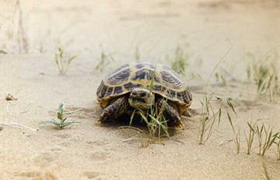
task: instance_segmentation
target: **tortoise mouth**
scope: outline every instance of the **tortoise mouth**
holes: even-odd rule
[[[132,97],[134,98],[131,98],[133,102],[137,102],[146,103],[145,99],[137,97]]]
[[[136,109],[146,110],[146,109],[150,108],[151,104],[147,101],[147,99],[136,97],[130,97],[129,100],[130,107],[131,106]]]

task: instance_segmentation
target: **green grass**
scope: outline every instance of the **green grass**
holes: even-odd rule
[[[164,102],[161,107],[162,108],[159,108],[155,105],[151,107],[145,112],[144,112],[140,110],[134,110],[130,118],[130,122],[129,125],[131,126],[133,121],[136,114],[140,115],[142,121],[145,123],[148,130],[149,139],[147,142],[149,143],[148,144],[154,142],[158,140],[160,140],[161,137],[169,137],[169,133],[168,129],[169,129],[168,125],[163,113],[167,103],[167,100],[164,100]],[[148,88],[150,92],[152,92],[154,84],[154,77],[155,75],[154,74],[150,84]],[[143,143],[146,144],[147,144],[147,143]]]
[[[130,122],[129,125],[131,126],[133,121],[135,117],[135,115],[140,115],[141,119],[146,125],[148,133],[148,138],[142,138],[142,140],[141,147],[145,148],[146,147],[150,144],[153,144],[161,142],[161,138],[164,137],[169,137],[169,128],[166,120],[163,114],[164,106],[164,104],[159,111],[156,107],[152,107],[146,112],[145,112],[138,110],[134,110],[130,118]]]
[[[41,125],[48,125],[48,124],[52,125],[58,129],[64,129],[64,128],[69,126],[75,123],[81,123],[79,122],[71,121],[67,121],[67,119],[68,118],[64,117],[64,104],[61,103],[58,108],[57,113],[57,119],[49,120],[40,122]]]
[[[67,54],[63,48],[59,47],[58,47],[55,54],[55,62],[58,69],[60,75],[65,75],[68,70],[69,67],[73,60],[77,58],[77,55],[72,56]]]

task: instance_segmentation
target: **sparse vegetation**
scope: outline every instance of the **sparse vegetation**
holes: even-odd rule
[[[169,137],[167,121],[163,115],[164,106],[163,104],[161,108],[159,111],[153,108],[150,109],[150,112],[149,112],[145,114],[143,112],[139,112],[140,115],[142,120],[146,123],[150,137],[159,137],[165,136]]]
[[[77,58],[77,55],[72,56],[72,55],[67,54],[63,48],[59,47],[58,47],[55,54],[55,62],[59,71],[60,76],[61,75],[65,75],[68,70],[69,67],[73,60]]]
[[[272,128],[268,127],[263,124],[261,126],[256,123],[248,122],[247,123],[247,124],[249,128],[247,134],[245,131],[247,146],[247,153],[248,155],[251,154],[252,148],[254,144],[255,136],[257,139],[258,155],[263,156],[265,155],[267,151],[271,148],[273,144],[276,144],[277,152],[278,157],[279,155],[279,144],[280,142],[276,139],[279,138],[279,132],[275,132]]]
[[[235,132],[235,129],[232,121],[232,117],[231,112],[227,109],[229,109],[236,114],[231,98],[223,98],[223,97],[212,94],[211,94],[204,97],[203,101],[201,101],[202,109],[202,115],[200,119],[200,133],[199,144],[204,144],[210,137],[211,136],[213,127],[217,121],[219,126],[223,113],[226,113],[227,117],[228,120],[232,128],[233,132]],[[219,107],[215,109],[213,108],[213,104],[214,102],[218,103]]]
[[[129,125],[131,126],[133,121],[135,117],[135,115],[139,115],[141,118],[141,119],[146,125],[148,132],[148,138],[142,138],[141,147],[145,148],[146,147],[150,144],[152,144],[157,143],[161,141],[161,137],[169,137],[169,131],[168,133],[169,128],[166,120],[163,114],[164,106],[166,105],[162,105],[161,109],[158,110],[156,107],[151,107],[147,112],[143,112],[138,110],[134,110],[130,118],[130,122]]]
[[[256,126],[256,131],[255,129],[258,139],[258,154],[262,156],[264,156],[268,149],[270,149],[273,144],[273,142],[274,144],[277,137],[278,133],[274,133],[272,128],[268,127],[266,127],[263,123],[262,126]]]
[[[168,126],[167,121],[165,118],[163,113],[167,102],[167,100],[164,100],[163,103],[160,108],[155,106],[153,106],[146,112],[135,110],[134,111],[131,116],[130,121],[130,125],[131,125],[136,113],[140,115],[142,121],[144,121],[147,127],[149,134],[150,139],[156,138],[154,137],[160,138],[164,136],[169,137]],[[152,91],[154,84],[154,74],[150,85],[149,86],[149,91]]]
[[[110,64],[112,60],[114,60],[111,54],[108,54],[102,49],[100,56],[100,58],[99,63],[95,66],[95,70],[101,72],[103,72],[106,67]]]
[[[273,102],[277,102],[278,100],[277,96],[279,91],[278,86],[278,75],[277,64],[276,64],[278,55],[277,57],[276,55],[271,61],[271,57],[265,57],[264,60],[258,60],[258,62],[254,62],[257,60],[255,56],[253,54],[249,53],[248,55],[251,59],[255,60],[247,67],[247,76],[249,80],[253,80],[256,83],[257,87],[257,93],[258,97],[265,96],[266,94],[269,98],[269,101]]]
[[[216,81],[222,85],[222,86],[226,86],[227,85],[227,81],[223,72],[221,71],[217,72],[215,74]]]
[[[63,129],[68,126],[72,125],[74,123],[81,123],[79,122],[71,121],[67,121],[67,119],[68,118],[64,117],[64,104],[61,103],[58,108],[57,115],[57,119],[49,120],[40,122],[40,124],[44,125],[49,124],[53,125],[57,128],[61,130],[62,129]]]
[[[177,47],[177,50],[176,48],[174,59],[171,64],[172,69],[180,74],[185,75],[186,68],[188,65],[188,61],[189,57],[187,53],[185,53],[183,49],[179,47]]]

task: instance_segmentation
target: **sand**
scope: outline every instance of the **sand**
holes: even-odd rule
[[[14,2],[1,0],[0,5],[0,49],[8,54],[0,54],[0,142],[0,179],[6,180],[13,179],[61,179],[65,180],[90,179],[265,179],[263,163],[272,179],[280,179],[280,162],[277,158],[275,146],[263,157],[257,155],[257,143],[254,143],[251,155],[246,155],[246,142],[244,132],[248,130],[247,121],[264,123],[279,131],[280,103],[272,103],[266,98],[256,99],[256,85],[246,82],[246,68],[250,60],[247,54],[252,53],[258,59],[270,54],[274,54],[279,50],[280,14],[278,1],[265,2],[253,1],[185,1],[181,0],[167,1],[154,0],[150,1],[114,0],[98,1],[34,1],[21,1],[23,26],[28,44],[28,53],[20,52],[17,39],[18,25],[18,14],[13,12]],[[130,128],[123,128],[119,125],[103,126],[96,122],[102,111],[96,100],[96,90],[102,78],[107,72],[121,64],[139,60],[169,64],[177,47],[183,48],[189,57],[187,72],[200,77],[185,76],[193,93],[194,100],[192,105],[193,117],[182,117],[186,129],[174,131],[169,138],[164,138],[159,142],[150,144],[146,147],[142,147],[147,140],[146,135]],[[238,155],[233,141],[234,135],[226,116],[222,116],[220,127],[214,126],[212,135],[204,145],[199,145],[199,129],[201,114],[201,101],[211,90],[233,100],[238,115],[232,115],[234,124],[241,131],[241,151]],[[69,119],[80,122],[62,130],[57,130],[50,126],[38,126],[41,121],[54,119],[57,106],[63,102],[66,106],[66,110],[71,111],[68,115]],[[71,55],[79,55],[71,64],[65,76],[59,75],[54,59],[55,50],[58,45]],[[203,91],[207,80],[216,65],[225,55],[225,58],[214,71],[228,73],[226,86],[221,85],[212,78],[207,92]],[[108,55],[109,63],[101,73],[94,68],[98,64],[102,51]],[[5,97],[10,94],[18,100],[6,101]],[[30,127],[16,126],[15,123]]]

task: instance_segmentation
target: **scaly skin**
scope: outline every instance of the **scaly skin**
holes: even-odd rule
[[[112,121],[112,120],[117,118],[121,115],[125,113],[128,109],[129,108],[128,97],[124,96],[122,97],[120,97],[115,101],[111,104],[105,108],[99,120],[101,122],[107,122]]]
[[[168,117],[170,118],[169,121],[172,126],[174,125],[177,128],[182,128],[184,126],[181,120],[181,118],[177,110],[178,109],[176,109],[169,104],[167,103],[169,102],[165,102],[165,100],[161,98],[159,98],[156,103],[156,106],[158,109],[159,112],[163,106],[164,110],[164,112],[163,110],[165,117],[167,114],[167,119]]]

